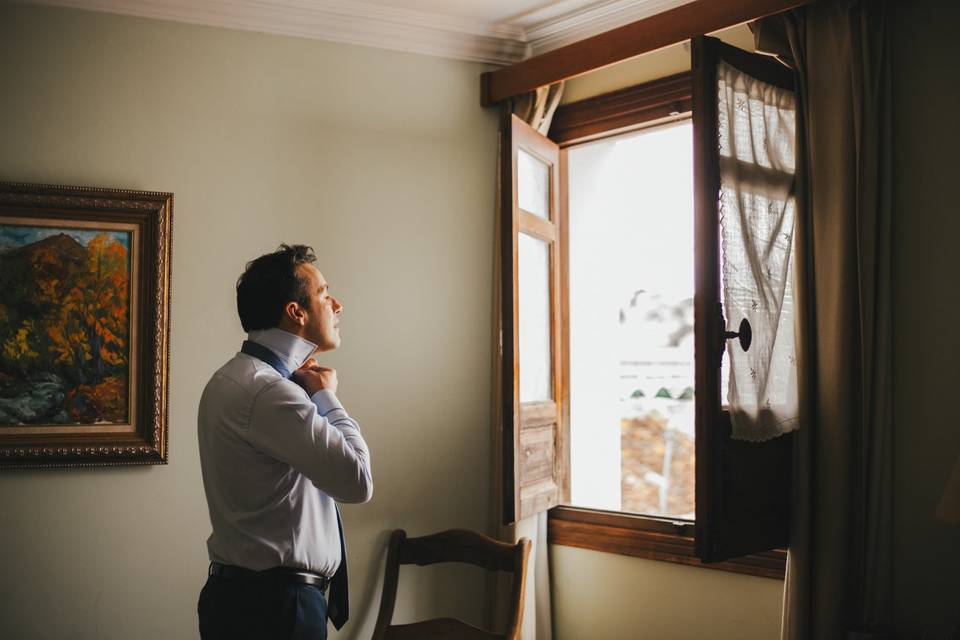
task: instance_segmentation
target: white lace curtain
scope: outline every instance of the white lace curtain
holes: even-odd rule
[[[750,77],[723,62],[718,66],[719,134],[721,177],[720,210],[722,253],[722,295],[728,328],[735,329],[745,317],[752,327],[753,343],[745,353],[736,339],[727,342],[727,402],[731,413],[733,438],[761,442],[795,429],[798,421],[797,384],[792,285],[793,274],[792,263],[795,208],[794,190],[796,113],[793,93]]]

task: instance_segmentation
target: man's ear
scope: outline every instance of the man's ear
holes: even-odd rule
[[[284,314],[290,321],[299,326],[304,326],[306,322],[306,312],[296,301],[289,301],[284,308]]]

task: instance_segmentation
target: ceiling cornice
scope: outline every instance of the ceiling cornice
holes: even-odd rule
[[[686,3],[691,0],[602,0],[586,7],[537,21],[535,14],[524,16],[525,28],[509,23],[486,24],[462,18],[351,0],[20,0],[27,3],[47,5],[284,35],[361,45],[499,65],[506,65]]]
[[[530,55],[537,55],[645,18],[652,16],[688,3],[693,0],[605,0],[535,24],[525,30],[525,35],[530,47]]]

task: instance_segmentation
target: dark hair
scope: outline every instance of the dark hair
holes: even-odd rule
[[[309,297],[307,290],[308,281],[298,273],[297,267],[302,264],[313,264],[317,259],[311,247],[303,245],[293,245],[281,244],[277,251],[263,255],[247,263],[245,271],[237,281],[237,308],[243,329],[247,332],[275,327],[279,324],[286,304],[293,300],[306,308]]]

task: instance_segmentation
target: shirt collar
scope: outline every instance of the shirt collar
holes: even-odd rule
[[[278,328],[271,328],[263,330],[256,330],[248,333],[248,339],[266,347],[280,357],[288,370],[292,372],[297,370],[313,353],[316,349],[317,345],[301,337]]]

